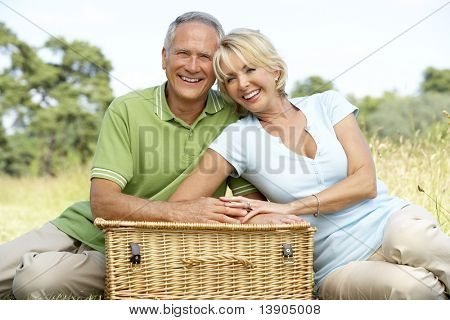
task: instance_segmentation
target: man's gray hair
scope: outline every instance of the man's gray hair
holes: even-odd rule
[[[218,43],[224,36],[224,32],[222,27],[219,21],[213,16],[209,14],[204,12],[192,11],[193,12],[188,12],[181,15],[174,20],[169,26],[164,42],[164,47],[166,51],[169,51],[173,40],[175,35],[175,31],[178,26],[183,23],[194,22],[200,22],[213,27],[217,33],[218,39]]]

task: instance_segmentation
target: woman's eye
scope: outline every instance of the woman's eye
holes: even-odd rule
[[[236,78],[231,77],[228,77],[227,79],[226,77],[226,82],[229,83]]]
[[[257,70],[254,68],[248,68],[247,71],[249,73]]]

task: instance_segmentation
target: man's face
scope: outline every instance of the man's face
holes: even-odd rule
[[[213,27],[199,22],[190,22],[179,25],[175,31],[175,35],[168,53],[164,48],[162,52],[162,64],[168,80],[167,93],[171,101],[175,99],[181,102],[190,102],[194,103],[206,98],[208,91],[215,82],[215,78],[213,69],[212,58],[218,46],[218,37]]]

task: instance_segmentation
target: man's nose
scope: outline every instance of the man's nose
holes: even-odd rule
[[[199,71],[199,63],[196,57],[190,57],[190,58],[187,62],[185,67],[187,71],[192,72],[190,73],[195,73]]]

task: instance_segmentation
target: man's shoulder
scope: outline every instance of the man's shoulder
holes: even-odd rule
[[[115,111],[119,111],[120,109],[127,108],[134,105],[139,105],[147,103],[150,101],[154,101],[157,90],[159,90],[161,85],[156,86],[138,90],[134,90],[128,93],[115,98],[111,104],[109,108]]]

